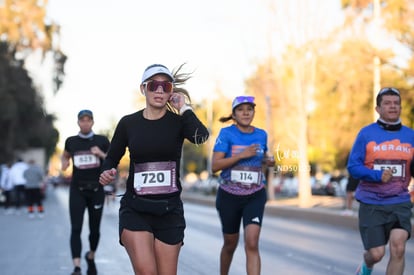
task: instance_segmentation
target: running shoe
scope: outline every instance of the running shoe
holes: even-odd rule
[[[89,253],[88,251],[85,255],[85,259],[87,263],[88,266],[87,271],[87,275],[97,275],[97,271],[95,263],[93,259],[89,259],[88,257]]]
[[[357,269],[355,273],[355,275],[362,275],[361,271],[362,267],[362,264],[360,264]]]
[[[371,275],[372,269],[369,269],[365,264],[365,262],[362,262],[358,267],[356,271],[355,275]]]
[[[75,267],[73,273],[72,271],[71,275],[82,275],[80,267]]]
[[[13,209],[12,209],[9,208],[5,210],[5,214],[8,215],[10,215],[14,213]]]
[[[353,216],[354,214],[353,210],[349,209],[346,209],[341,212],[341,216]]]

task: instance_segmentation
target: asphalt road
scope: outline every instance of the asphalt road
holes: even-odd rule
[[[310,275],[353,274],[361,259],[362,248],[358,232],[355,227],[356,217],[344,217],[339,214],[338,201],[334,198],[318,198],[318,203],[311,209],[300,209],[289,204],[289,202],[268,204],[262,230],[260,245],[262,260],[262,275],[287,274],[306,274]],[[46,213],[44,218],[28,219],[27,214],[13,215],[6,215],[0,210],[0,275],[51,275],[70,274],[72,270],[69,242],[70,227],[68,213],[68,194],[65,188],[49,189],[45,205]],[[219,221],[214,206],[214,198],[184,193],[185,211],[187,225],[185,241],[179,260],[179,275],[204,275],[218,274],[218,260],[222,241]],[[101,238],[96,259],[99,275],[112,274],[122,275],[133,274],[128,257],[123,247],[118,244],[118,200],[105,206],[101,230]],[[233,260],[230,275],[245,275],[245,259],[242,238]],[[406,274],[414,274],[414,242],[410,240],[407,246],[407,261]],[[82,238],[84,246],[82,255],[87,249],[87,216],[86,214]],[[385,274],[386,258],[376,267],[373,274]],[[86,265],[82,260],[82,268],[85,275]]]

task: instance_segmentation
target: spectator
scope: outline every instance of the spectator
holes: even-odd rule
[[[345,209],[340,213],[344,216],[353,216],[354,214],[353,206],[354,198],[354,193],[358,185],[359,181],[360,180],[356,179],[350,175],[349,174],[346,186],[345,203]]]
[[[42,188],[44,184],[45,173],[41,167],[35,163],[34,159],[30,159],[28,165],[29,163],[28,169],[25,170],[24,175],[26,182],[26,196],[28,211],[29,218],[34,218],[34,206],[37,205],[37,211],[39,218],[43,218],[44,210],[42,200],[43,200],[42,195]]]
[[[24,205],[25,205],[26,201],[25,200],[25,192],[26,180],[24,177],[24,171],[28,168],[28,164],[27,163],[22,160],[24,159],[19,158],[12,166],[10,170],[10,175],[9,173],[13,186],[14,190],[13,188],[15,198],[16,214],[19,215],[20,213],[20,207]]]
[[[5,214],[8,215],[13,213],[13,211],[11,207],[12,203],[11,199],[12,195],[13,187],[14,187],[11,179],[10,174],[11,163],[8,163],[1,166],[1,170],[0,187],[2,190],[5,197],[4,206],[5,210]]]

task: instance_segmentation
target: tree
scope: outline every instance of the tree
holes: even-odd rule
[[[15,150],[24,150],[30,147],[42,147],[46,149],[47,156],[50,156],[54,151],[58,138],[58,133],[53,125],[54,117],[45,113],[42,99],[37,93],[33,87],[32,82],[23,66],[23,62],[18,62],[12,59],[8,53],[8,44],[3,42],[0,46],[0,125],[2,129],[2,134],[0,137],[0,162],[4,162],[13,160]]]
[[[300,207],[307,207],[310,202],[311,191],[310,184],[310,168],[307,151],[308,141],[308,110],[309,94],[312,83],[312,68],[313,58],[303,58],[306,54],[306,47],[292,47],[288,48],[280,62],[274,60],[270,60],[264,64],[260,65],[252,77],[246,81],[246,86],[249,93],[256,96],[258,105],[263,107],[256,112],[256,121],[261,121],[257,125],[266,128],[271,138],[269,144],[273,147],[268,149],[274,156],[280,167],[288,167],[281,171],[276,168],[276,172],[295,174],[299,175],[299,185]],[[272,124],[266,123],[268,115],[272,117]],[[265,108],[268,104],[269,108]]]
[[[412,127],[414,126],[414,90],[411,88],[414,81],[414,30],[413,26],[414,22],[414,6],[410,0],[348,0],[343,0],[342,3],[344,10],[348,14],[347,21],[352,24],[356,21],[361,21],[365,22],[365,27],[369,26],[372,20],[374,12],[378,13],[379,28],[388,35],[388,41],[393,39],[393,47],[389,46],[395,56],[389,58],[380,60],[381,68],[381,86],[393,86],[399,88],[402,92],[403,100],[403,111],[402,116],[404,123]]]
[[[45,18],[47,1],[23,1],[5,0],[0,3],[0,58],[0,128],[2,129],[0,137],[0,162],[13,161],[15,150],[24,150],[30,147],[45,147],[48,159],[54,151],[58,138],[58,132],[53,125],[55,118],[52,114],[47,114],[44,108],[43,99],[34,87],[33,82],[24,66],[26,57],[35,50],[40,50],[45,54],[49,52],[56,53],[55,64],[55,72],[56,92],[63,80],[64,68],[66,57],[60,50],[55,40],[60,28],[54,24],[45,24]]]
[[[380,1],[382,9],[383,25],[380,33],[384,39],[397,41],[410,54],[402,60],[393,44],[374,45],[371,35],[373,24],[373,1],[343,1],[345,19],[342,24],[323,37],[310,37],[302,44],[289,43],[280,58],[269,57],[265,62],[257,65],[257,69],[246,82],[246,89],[249,94],[253,93],[262,107],[267,103],[272,106],[272,130],[276,146],[281,144],[289,150],[283,153],[283,148],[277,151],[283,156],[289,155],[291,163],[295,161],[289,149],[298,149],[296,162],[307,160],[311,163],[316,163],[323,171],[345,168],[347,156],[358,131],[363,126],[373,121],[373,104],[375,96],[373,76],[375,67],[373,63],[374,57],[380,59],[381,86],[394,86],[401,90],[404,98],[402,119],[413,125],[414,105],[414,96],[412,88],[414,68],[412,51],[414,38],[412,25],[414,21],[413,6],[409,1],[396,0],[392,1]],[[265,123],[267,114],[259,109],[255,117]],[[281,161],[289,164],[289,159],[281,157]],[[297,33],[296,29],[288,33]],[[285,22],[289,20],[274,19]],[[308,181],[301,179],[301,183]]]
[[[328,171],[337,168],[345,168],[348,154],[357,133],[361,127],[373,121],[374,103],[377,91],[373,78],[375,66],[372,61],[376,56],[380,62],[380,71],[381,79],[380,86],[391,86],[399,88],[404,95],[402,120],[412,122],[412,92],[409,87],[410,78],[406,77],[405,66],[401,64],[401,60],[396,49],[384,43],[375,46],[374,42],[380,41],[385,42],[393,39],[389,32],[384,32],[388,29],[386,19],[379,25],[383,27],[373,41],[371,36],[373,25],[373,1],[344,1],[347,15],[343,25],[338,28],[321,44],[322,46],[318,52],[318,59],[316,73],[316,88],[314,98],[316,105],[309,118],[309,139],[315,161]],[[381,1],[382,17],[400,20],[395,12],[390,12],[390,8],[398,2],[408,4],[404,1]],[[407,10],[398,5],[403,12]],[[403,24],[411,24],[405,20]]]

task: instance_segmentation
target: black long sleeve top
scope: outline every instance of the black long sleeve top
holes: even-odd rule
[[[128,147],[130,158],[129,174],[126,185],[127,192],[134,192],[134,170],[135,164],[153,162],[171,161],[176,163],[176,181],[179,191],[171,194],[153,195],[145,195],[155,199],[168,198],[179,195],[182,189],[180,178],[180,162],[183,143],[185,138],[195,145],[205,143],[209,136],[208,130],[191,110],[187,110],[181,115],[176,114],[169,111],[161,118],[157,120],[149,120],[143,117],[143,109],[137,112],[123,117],[119,122],[115,130],[107,156],[103,165],[103,170],[107,170],[118,166],[120,160]]]

